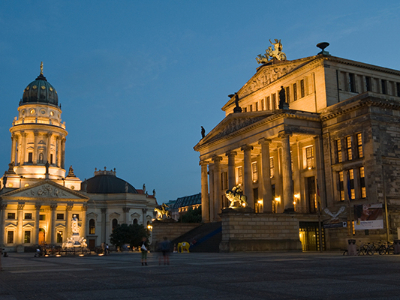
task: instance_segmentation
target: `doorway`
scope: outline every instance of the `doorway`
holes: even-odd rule
[[[44,245],[45,243],[45,230],[42,228],[39,229],[38,240],[38,244],[40,245]]]
[[[318,251],[322,248],[323,252],[325,249],[325,238],[323,225],[321,222],[321,241],[320,243],[319,228],[318,222],[299,222],[299,238],[301,242],[303,251]]]
[[[88,243],[89,241],[88,248],[91,250],[95,250],[95,239],[89,239]]]
[[[315,177],[313,176],[311,177],[307,177],[307,196],[309,211],[309,213],[316,213],[317,211],[317,205],[316,196],[317,196],[316,192],[315,181]]]

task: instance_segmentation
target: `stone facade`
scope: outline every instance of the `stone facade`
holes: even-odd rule
[[[163,222],[157,221],[152,224],[153,228],[152,234],[151,238],[152,238],[151,250],[154,251],[157,243],[163,241],[163,238],[166,237],[170,240],[172,240],[197,227],[201,224],[199,223],[185,223],[167,222]]]

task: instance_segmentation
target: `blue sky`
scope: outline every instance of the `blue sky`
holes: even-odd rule
[[[39,75],[40,61],[44,62],[44,76],[57,89],[68,133],[66,147],[66,167],[72,165],[77,176],[82,180],[93,176],[94,168],[116,168],[118,176],[140,189],[145,182],[148,190],[156,189],[158,201],[162,202],[200,192],[200,168],[198,164],[198,154],[192,148],[200,139],[200,125],[208,132],[224,118],[221,108],[228,99],[227,95],[239,90],[256,71],[257,65],[255,58],[269,46],[269,39],[282,39],[283,49],[289,60],[315,55],[320,51],[314,45],[325,40],[331,44],[327,49],[332,55],[394,69],[400,70],[399,48],[400,5],[398,1],[191,1],[44,1],[14,1],[2,0],[0,4],[0,146],[0,174],[8,169],[11,147],[9,129],[18,107],[24,88]]]

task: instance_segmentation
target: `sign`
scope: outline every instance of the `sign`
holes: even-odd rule
[[[325,228],[340,228],[347,227],[347,222],[339,222],[335,223],[331,223],[325,224],[322,226]]]
[[[354,205],[354,230],[358,230],[383,229],[383,213],[382,204],[364,204],[362,205]]]

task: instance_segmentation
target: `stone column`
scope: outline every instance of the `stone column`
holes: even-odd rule
[[[33,159],[33,164],[37,164],[38,148],[38,141],[37,143],[39,132],[35,130],[34,133],[34,142]]]
[[[47,136],[47,145],[46,149],[47,163],[48,161],[50,165],[51,163],[50,157],[51,151],[51,141],[52,133],[48,133]]]
[[[65,233],[66,235],[64,239],[66,240],[68,238],[72,237],[71,227],[72,215],[73,204],[68,203],[66,209],[66,231]]]
[[[49,225],[50,239],[50,243],[51,245],[55,245],[56,240],[55,233],[55,224],[57,204],[51,204],[50,207],[51,213]]]
[[[64,169],[65,169],[65,143],[66,139],[64,138],[62,138],[61,147],[61,168]]]
[[[101,239],[102,239],[101,243],[106,243],[106,220],[107,212],[107,208],[101,208],[102,218],[101,231],[102,235]]]
[[[243,174],[244,194],[247,198],[247,201],[250,208],[254,209],[254,198],[252,186],[252,182],[251,161],[251,151],[253,147],[249,145],[245,145],[241,147],[241,150],[244,151],[244,170]]]
[[[260,184],[262,188],[263,202],[263,212],[272,213],[272,201],[273,201],[271,181],[270,170],[270,152],[269,150],[270,140],[263,138],[258,141],[261,146],[261,177]]]
[[[327,206],[325,195],[325,184],[324,163],[323,150],[322,137],[320,136],[315,136],[314,139],[315,159],[315,163],[317,174],[317,190],[316,188],[317,195],[319,190],[320,199],[318,199],[320,202],[320,209]]]
[[[214,192],[215,200],[213,204],[214,206],[214,220],[219,220],[219,218],[218,214],[221,213],[222,206],[221,193],[221,177],[220,162],[222,158],[218,156],[214,156],[216,157],[213,157],[214,167]]]
[[[215,208],[214,202],[215,204],[215,198],[214,179],[214,164],[210,164],[212,165],[209,165],[209,203],[210,203],[209,207],[210,213],[209,212],[211,222],[215,222],[216,221],[214,218],[215,212],[214,214],[215,209],[214,206]]]
[[[25,164],[26,160],[25,156],[26,148],[26,134],[25,132],[21,132],[22,140],[21,144],[21,148],[20,165],[21,165]]]
[[[146,215],[148,210],[147,208],[143,208],[142,210],[143,214],[143,225],[146,229],[147,227]]]
[[[201,195],[202,215],[202,222],[205,223],[209,223],[210,221],[210,211],[209,207],[210,205],[209,201],[208,184],[208,176],[207,172],[208,166],[207,162],[202,161],[204,162],[200,162],[201,168]]]
[[[11,163],[14,163],[15,166],[15,161],[16,145],[16,135],[14,134],[12,134],[11,139],[12,143],[11,156]]]
[[[58,138],[57,136],[57,167],[61,168],[61,145],[62,139],[60,135]]]
[[[87,205],[83,205],[81,209],[82,213],[82,221],[81,225],[80,236],[86,239],[87,234],[86,231],[86,219]]]
[[[40,224],[39,225],[40,214],[41,204],[35,204],[35,229],[34,244],[39,244],[39,240]]]
[[[235,174],[235,157],[237,154],[237,152],[235,151],[230,151],[226,153],[226,155],[228,158],[228,189],[231,190],[236,185]]]
[[[14,140],[15,138],[14,144],[15,142],[14,148],[15,146],[14,155],[14,165],[16,165],[20,163],[20,157],[19,159],[20,154],[20,150],[19,143],[20,139],[19,135],[15,135]]]
[[[5,213],[7,206],[7,204],[0,204],[1,219],[0,220],[0,247],[3,247],[5,244],[5,239],[4,235],[5,231]]]
[[[126,224],[130,224],[128,223],[129,221],[129,215],[130,207],[123,207],[124,217],[124,223]]]
[[[24,242],[23,239],[23,231],[22,233],[23,227],[23,211],[25,204],[26,203],[18,203],[17,210],[17,231],[16,242],[17,244],[21,244]]]
[[[293,194],[293,185],[291,165],[290,141],[290,134],[283,132],[278,134],[282,141],[282,168],[283,190],[283,199],[282,199],[284,207],[284,212],[294,212],[294,207],[293,203],[294,199]]]

